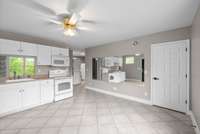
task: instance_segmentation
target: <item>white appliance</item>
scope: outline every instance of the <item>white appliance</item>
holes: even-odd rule
[[[126,76],[125,72],[122,72],[121,71],[117,72],[109,73],[109,74],[108,78],[109,76],[109,82],[117,83],[124,82],[126,78]]]
[[[51,66],[53,66],[64,67],[69,66],[70,62],[70,61],[69,57],[65,56],[61,56],[53,55],[51,59]]]
[[[81,62],[79,58],[73,58],[73,84],[76,85],[80,84],[81,82],[81,67],[80,69],[81,65]]]
[[[68,71],[66,70],[50,70],[49,72],[49,76],[50,78],[54,78],[54,101],[57,101],[62,100],[66,98],[72,97],[73,95],[73,82],[72,77],[67,77],[68,73]]]
[[[85,79],[85,63],[81,63],[81,68],[80,66],[81,72],[81,80],[84,81]]]

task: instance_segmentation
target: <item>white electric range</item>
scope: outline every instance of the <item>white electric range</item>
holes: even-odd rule
[[[49,76],[50,78],[54,78],[54,101],[57,101],[62,100],[66,98],[72,97],[73,95],[73,81],[72,77],[67,77],[68,73],[68,71],[66,70],[50,70],[49,72]]]

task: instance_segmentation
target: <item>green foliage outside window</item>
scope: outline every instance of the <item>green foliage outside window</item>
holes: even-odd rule
[[[25,76],[29,76],[29,77],[34,75],[35,73],[35,62],[34,58],[26,58],[25,61]]]
[[[19,78],[26,77],[30,77],[34,76],[35,72],[35,60],[34,58],[26,57],[8,57],[8,66],[9,78],[13,78],[16,73],[16,77],[21,77]]]
[[[134,64],[134,56],[128,56],[127,58],[126,56],[125,63],[128,64]]]

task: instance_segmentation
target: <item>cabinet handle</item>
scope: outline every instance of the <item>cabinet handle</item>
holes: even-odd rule
[[[153,77],[153,80],[159,80],[159,78],[157,77]]]

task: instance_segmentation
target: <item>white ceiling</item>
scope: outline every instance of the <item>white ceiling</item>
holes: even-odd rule
[[[191,25],[194,16],[197,10],[199,4],[199,0],[90,0],[86,7],[82,10],[81,15],[84,19],[88,19],[93,20],[99,22],[95,25],[83,25],[93,30],[90,31],[82,31],[77,35],[73,37],[67,37],[63,34],[62,30],[55,25],[46,25],[45,15],[39,12],[28,7],[22,6],[24,5],[20,3],[16,4],[15,0],[0,0],[0,30],[5,31],[18,33],[33,36],[54,40],[59,42],[63,42],[73,47],[85,48],[120,40],[128,39],[133,37],[145,35],[149,34],[183,27]],[[36,0],[48,7],[58,12],[65,12],[66,5],[68,0]]]

